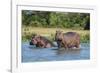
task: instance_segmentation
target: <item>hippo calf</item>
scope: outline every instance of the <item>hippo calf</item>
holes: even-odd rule
[[[30,43],[30,45],[36,45],[36,47],[44,48],[48,48],[56,46],[52,43],[52,42],[45,37],[38,35],[34,35],[31,40]]]
[[[70,32],[64,33],[61,31],[56,31],[55,38],[56,41],[58,45],[58,48],[64,47],[66,49],[71,48],[75,49],[75,48],[79,49],[80,47],[79,48],[80,44],[80,37],[78,33],[74,32]]]

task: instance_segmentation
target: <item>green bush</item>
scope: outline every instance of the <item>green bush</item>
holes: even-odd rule
[[[85,34],[87,35],[83,35],[79,36],[81,37],[81,42],[85,43],[86,42],[90,42],[90,34]]]
[[[79,28],[83,28],[84,29],[87,24],[87,21],[91,22],[90,21],[90,14],[88,13],[80,13],[76,12],[78,13],[70,12],[54,12],[42,11],[38,11],[26,10],[22,10],[22,25],[28,26],[39,27],[49,27],[54,28],[52,27],[67,28],[75,28],[75,29]],[[88,25],[87,27],[89,27]]]

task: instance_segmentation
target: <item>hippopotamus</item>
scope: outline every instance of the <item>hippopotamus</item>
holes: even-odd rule
[[[34,36],[33,34],[29,44],[32,45],[36,45],[37,41],[35,39],[36,34],[34,34]],[[33,41],[34,41],[34,42],[33,43]]]
[[[64,33],[61,31],[56,31],[55,37],[56,43],[57,41],[58,48],[64,47],[66,49],[71,48],[72,49],[76,49],[74,48],[80,49],[80,37],[78,33],[74,32],[70,32]]]
[[[36,47],[47,48],[54,47],[55,45],[49,40],[45,37],[38,35],[34,35],[31,40],[30,43],[30,45],[36,45]]]

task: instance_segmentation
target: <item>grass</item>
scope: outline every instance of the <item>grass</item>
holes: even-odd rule
[[[42,36],[49,37],[47,38],[53,41],[54,39],[55,34],[56,30],[60,30],[64,32],[64,33],[67,32],[72,32],[70,31],[75,32],[79,33],[79,34],[81,38],[81,42],[89,42],[90,38],[90,31],[88,30],[77,30],[64,28],[63,29],[57,28],[44,28],[36,27],[32,27],[28,26],[28,27],[23,26],[22,29],[22,40],[25,41],[29,40],[33,34],[38,34]]]

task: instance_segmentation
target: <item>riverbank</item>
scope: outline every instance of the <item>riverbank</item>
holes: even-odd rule
[[[22,29],[22,41],[26,41],[30,40],[31,36],[34,34],[38,34],[42,36],[44,36],[51,40],[52,41],[54,41],[55,34],[56,30],[60,30],[64,32],[62,33],[69,32],[76,32],[80,35],[81,39],[81,42],[89,42],[90,38],[90,31],[88,30],[78,30],[80,29],[76,30],[74,29],[60,28],[43,28],[37,27],[33,27],[27,26],[29,27],[23,26]]]

